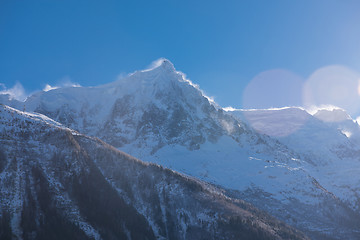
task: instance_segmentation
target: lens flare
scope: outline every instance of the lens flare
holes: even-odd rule
[[[259,109],[280,107],[293,106],[301,106],[302,100],[302,91],[303,79],[295,74],[287,70],[281,69],[276,69],[263,72],[254,77],[244,90],[242,106],[247,109],[255,108]]]
[[[356,113],[360,108],[360,83],[359,85],[360,74],[344,66],[338,65],[331,65],[319,69],[310,76],[304,86],[303,93],[303,103],[305,107],[325,105],[333,105],[344,109],[351,115]]]
[[[283,108],[272,109],[260,110],[243,110],[243,114],[252,127],[259,133],[268,135],[273,137],[277,137],[279,138],[289,136],[297,131],[309,120],[310,114],[303,109],[299,108],[291,107],[287,107]]]
[[[254,77],[244,90],[242,106],[246,109],[269,109],[267,110],[244,111],[244,115],[252,127],[258,132],[272,136],[283,137],[288,135],[296,131],[307,121],[307,117],[302,113],[306,112],[296,108],[283,108],[281,107],[296,106],[302,106],[302,89],[304,81],[301,77],[287,70],[280,69],[276,69],[263,72]],[[286,127],[283,123],[286,122]]]

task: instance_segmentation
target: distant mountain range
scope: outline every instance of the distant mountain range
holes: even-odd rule
[[[190,81],[167,60],[163,60],[161,64],[155,68],[136,72],[115,82],[96,87],[82,87],[62,88],[34,94],[24,102],[9,99],[6,95],[0,96],[0,102],[18,109],[38,113],[32,115],[5,107],[3,112],[10,112],[46,123],[61,132],[68,132],[81,153],[89,156],[91,164],[114,193],[121,193],[144,183],[139,183],[138,167],[121,168],[111,156],[124,155],[106,144],[91,137],[96,137],[120,150],[144,161],[162,166],[199,179],[211,184],[206,184],[151,164],[146,164],[133,160],[134,164],[158,171],[155,175],[170,174],[207,190],[206,207],[198,209],[188,205],[186,212],[198,212],[216,212],[223,208],[210,201],[213,191],[222,198],[239,207],[234,198],[243,199],[294,227],[298,228],[314,239],[360,239],[360,214],[359,210],[360,190],[360,127],[342,109],[322,110],[313,115],[300,108],[290,108],[259,110],[238,110],[226,111],[206,97],[198,87]],[[139,218],[144,217],[144,236],[151,232],[157,238],[173,239],[168,233],[184,234],[185,230],[180,231],[179,226],[187,226],[190,222],[183,223],[178,219],[172,223],[179,229],[171,229],[165,224],[163,207],[159,207],[162,214],[160,223],[154,225],[153,218],[158,216],[150,206],[145,207],[149,198],[136,196],[132,198],[127,193],[122,197],[125,203],[130,205]],[[44,159],[40,166],[65,161],[69,166],[67,171],[75,171],[72,175],[77,176],[77,170],[84,166],[71,165],[73,153],[63,149],[68,143],[49,144],[47,139],[40,144],[31,147],[31,139],[23,138],[23,144],[37,153],[33,158],[36,163],[42,155]],[[83,232],[103,236],[98,225],[88,221],[81,211],[81,204],[75,204],[71,194],[72,187],[66,187],[67,202],[76,206],[80,214],[75,214],[85,225],[77,224]],[[181,200],[173,197],[177,204],[171,205],[178,210],[180,202],[192,202],[192,192],[186,192]],[[18,150],[9,150],[3,146],[4,155],[9,160],[8,151],[20,158],[26,156]],[[15,142],[14,136],[9,127],[3,127],[2,134]],[[117,187],[125,171],[129,177],[127,181],[130,186]],[[57,176],[56,182],[76,181],[69,176]],[[170,191],[164,195],[171,195],[172,183],[164,181],[162,186]],[[61,157],[62,161],[50,160],[55,156],[46,156],[57,152]],[[17,177],[22,180],[10,180],[24,187],[26,183],[23,178]],[[124,219],[123,233],[130,232]],[[211,226],[204,234],[219,239],[209,230]],[[2,171],[2,179],[8,179],[9,173]],[[19,203],[16,211],[20,214],[23,205]],[[182,215],[173,209],[172,217]],[[33,173],[29,174],[29,181],[35,181]],[[147,173],[154,182],[149,189],[159,184]],[[90,176],[85,174],[86,181],[94,181]],[[298,234],[291,230],[283,230],[288,234]],[[214,185],[224,190],[220,195]],[[22,127],[24,134],[29,131],[29,127]],[[100,153],[107,157],[92,158]],[[59,172],[50,166],[54,175]],[[284,236],[274,232],[275,238]],[[233,216],[237,210],[226,213]],[[204,228],[195,224],[194,229]],[[105,232],[115,231],[109,227]],[[256,219],[262,219],[252,212]],[[229,232],[220,229],[219,233]],[[41,175],[47,176],[42,169]],[[265,221],[272,228],[271,222]],[[108,168],[106,161],[110,161]]]

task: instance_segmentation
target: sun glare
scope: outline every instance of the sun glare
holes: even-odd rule
[[[305,107],[325,105],[333,105],[347,110],[350,115],[356,113],[360,108],[360,81],[359,83],[360,74],[344,66],[336,65],[322,67],[316,71],[310,76],[305,84],[303,91],[303,102]]]
[[[287,70],[283,69],[274,69],[272,70],[264,71],[254,77],[244,90],[243,95],[243,99],[242,104],[243,108],[249,109],[256,108],[260,109],[277,107],[294,106],[301,106],[301,92],[303,81],[301,77]]]

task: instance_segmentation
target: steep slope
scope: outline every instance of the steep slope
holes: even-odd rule
[[[0,194],[0,239],[7,239],[307,239],[304,235],[280,222],[242,201],[228,198],[218,189],[212,186],[153,164],[145,163],[130,156],[95,138],[91,138],[69,129],[40,114],[31,114],[0,105]]]
[[[223,135],[225,130],[220,123],[227,125],[234,131],[243,131],[225,116],[219,117],[218,112],[192,83],[184,78],[183,74],[177,72],[169,61],[164,60],[162,64],[154,69],[135,72],[129,76],[116,82],[97,87],[87,88],[68,88],[39,93],[30,97],[25,104],[27,110],[42,113],[62,123],[67,126],[93,136],[97,136],[118,148],[128,144],[137,145],[139,149],[144,149],[144,156],[155,152],[165,145],[176,144],[183,146],[190,150],[196,149],[207,140],[214,142]]]
[[[295,116],[290,110],[271,123],[279,127],[268,124],[270,132],[259,132],[256,126],[245,119],[226,112],[206,97],[197,86],[192,83],[167,60],[163,60],[161,64],[155,68],[136,72],[115,82],[97,87],[83,88],[64,88],[35,94],[25,101],[26,109],[44,114],[66,126],[85,134],[98,137],[117,148],[145,161],[156,163],[226,188],[231,195],[244,198],[288,223],[305,231],[313,237],[323,238],[331,236],[340,240],[345,236],[349,239],[355,239],[360,236],[355,230],[360,227],[352,219],[359,219],[359,212],[349,202],[356,203],[359,199],[353,192],[353,188],[332,187],[341,181],[335,178],[333,182],[324,181],[324,174],[319,174],[319,166],[328,161],[314,150],[310,151],[302,147],[301,138],[293,138],[293,144],[289,144],[290,139],[285,141],[271,134],[274,129],[284,136],[289,136],[286,131],[294,132],[302,127],[303,122],[311,116],[305,112],[294,109]],[[336,138],[345,136],[337,130],[324,125],[318,124],[319,120],[313,119],[314,127],[302,134],[322,135]],[[344,189],[339,197],[337,189]],[[332,145],[322,145],[326,150]],[[304,144],[314,146],[310,141]],[[268,119],[265,111],[264,119]]]
[[[304,110],[297,108],[282,108],[284,109],[260,110],[237,110],[230,112],[235,116],[251,125],[260,132],[268,134],[290,148],[295,150],[304,161],[302,165],[313,176],[327,189],[333,193],[350,207],[357,211],[359,210],[358,205],[360,190],[358,187],[360,183],[360,176],[356,173],[360,166],[360,126],[355,122],[351,118],[345,111],[340,109],[330,110],[321,109],[312,116]]]

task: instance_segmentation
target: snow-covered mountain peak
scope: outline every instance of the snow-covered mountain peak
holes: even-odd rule
[[[160,59],[149,69],[135,72],[115,82],[96,87],[61,88],[35,94],[20,105],[18,109],[37,112],[46,115],[65,126],[76,130],[84,134],[97,137],[111,145],[145,161],[156,163],[202,179],[234,191],[235,196],[244,196],[256,205],[309,232],[318,232],[341,235],[338,239],[348,238],[343,233],[351,234],[352,229],[359,229],[358,224],[350,227],[349,222],[359,222],[360,216],[357,212],[353,218],[353,209],[358,209],[360,191],[356,188],[360,183],[357,171],[360,167],[360,126],[352,121],[334,122],[325,122],[301,108],[291,107],[275,109],[242,110],[217,108],[203,93],[199,87],[188,80],[183,73],[176,71],[172,63],[166,59]],[[0,122],[7,126],[5,134],[10,135],[12,114],[10,110],[0,114]],[[347,114],[340,111],[325,111],[317,114],[323,113],[347,118]],[[17,136],[22,136],[24,131],[33,129],[17,127]],[[96,155],[95,147],[86,147],[92,152],[91,157]],[[78,140],[85,135],[69,134]],[[55,151],[46,149],[41,150],[51,154]],[[35,120],[31,122],[40,124],[44,121]],[[22,125],[22,118],[16,118]],[[54,128],[62,132],[62,127]],[[343,209],[344,203],[350,206]],[[336,223],[332,219],[340,219]],[[339,225],[343,232],[339,233]],[[116,172],[109,168],[111,173]]]
[[[161,59],[148,70],[138,71],[112,83],[96,87],[61,88],[46,92],[41,92],[30,97],[25,103],[26,110],[44,114],[69,127],[92,136],[98,136],[116,147],[120,147],[135,142],[139,146],[149,146],[150,151],[155,151],[168,143],[177,143],[192,149],[196,149],[207,140],[215,141],[231,126],[237,126],[231,118],[222,115],[222,111],[218,111],[198,87],[185,77],[183,73],[176,71],[172,63],[166,59]]]
[[[317,111],[314,115],[317,118],[325,122],[342,122],[348,120],[353,120],[345,110],[338,108],[336,108],[331,110],[325,109],[321,109]]]
[[[172,62],[171,62],[167,59],[162,59],[160,60],[161,62],[158,68],[159,69],[160,69],[168,71],[168,70],[171,71],[175,71],[175,68]]]
[[[192,84],[189,80],[187,80],[184,74],[176,70],[173,64],[169,60],[165,59],[159,59],[151,64],[149,68],[144,70],[135,71],[135,72],[115,82],[100,86],[102,88],[108,88],[117,89],[115,92],[116,95],[136,93],[146,98],[151,97],[158,92],[164,93],[177,94],[172,91],[180,88],[183,89],[188,87],[188,85],[196,88],[196,85]],[[198,91],[200,89],[195,89]]]
[[[262,109],[234,109],[230,112],[242,120],[242,121],[247,122],[257,131],[261,133],[266,134],[270,136],[281,137],[287,136],[293,133],[299,129],[308,120],[311,115],[303,109],[298,107],[286,107],[284,108]]]
[[[183,74],[182,74],[176,70],[173,64],[168,59],[162,58],[151,63],[149,67],[145,69],[137,71],[129,75],[130,77],[135,76],[139,76],[142,78],[153,78],[156,76],[161,76],[165,77],[162,79],[167,80],[165,79],[170,80],[176,76],[181,78],[182,80]],[[159,77],[157,80],[159,81]]]
[[[151,71],[156,69],[162,71],[176,71],[174,66],[172,62],[169,60],[165,58],[161,58],[157,60],[156,60],[152,63],[148,69],[142,70],[142,72]]]

